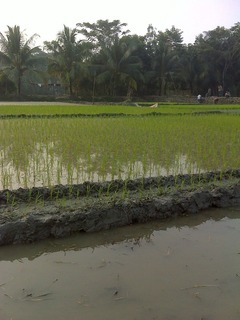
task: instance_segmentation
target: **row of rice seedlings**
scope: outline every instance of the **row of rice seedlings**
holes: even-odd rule
[[[157,113],[159,112],[164,113],[183,113],[202,112],[218,110],[240,110],[240,105],[222,105],[206,104],[201,105],[197,104],[189,105],[170,104],[162,103],[158,103],[159,108],[148,108],[154,103],[143,104],[139,103],[133,103],[129,105],[92,105],[66,104],[61,104],[57,105],[49,104],[42,104],[40,105],[36,103],[35,104],[15,105],[0,105],[0,115],[45,115],[49,114],[53,115],[58,114],[58,115],[65,114],[109,114],[114,113],[123,114],[134,114]]]
[[[0,122],[1,135],[0,140],[0,154],[1,174],[0,189],[39,186],[51,186],[57,184],[68,184],[81,183],[85,181],[103,181],[117,179],[133,179],[141,177],[200,172],[214,170],[222,170],[239,167],[240,143],[240,117],[232,115],[210,115],[206,116],[184,116],[133,118],[47,119],[23,119],[5,120]]]
[[[46,147],[46,155],[41,159],[37,151],[36,149],[33,156],[36,156],[36,165],[38,168],[39,158],[42,160],[41,161],[41,169],[40,171],[45,173],[42,178],[42,183],[45,185],[50,185],[51,183],[50,172],[52,172],[53,168],[53,158],[49,158],[49,151],[48,153],[49,148],[47,144]],[[66,164],[67,162],[67,166],[68,176],[72,177],[72,163],[70,166],[71,161],[68,161],[71,159],[67,159]],[[106,160],[104,157],[102,162],[103,168],[103,170],[99,170],[98,172],[101,176],[101,171],[105,170],[106,164]],[[119,169],[118,172],[118,178],[121,178],[121,169]],[[71,150],[68,150],[67,155],[67,157],[71,156]],[[58,178],[58,182],[60,182],[60,178],[59,169],[57,174]],[[68,183],[72,183],[72,179],[70,177],[70,181],[68,178]],[[146,170],[142,169],[140,170],[143,171],[143,174],[146,174]],[[40,152],[40,156],[43,156],[44,152]],[[105,179],[104,172],[102,173],[103,179]],[[49,167],[51,163],[51,167],[49,171],[49,168]],[[63,167],[58,165],[57,167]],[[88,165],[88,168],[90,168],[90,165]],[[88,154],[91,155],[91,152]],[[35,177],[35,173],[34,171],[34,175]],[[90,174],[89,177],[87,178],[90,178]],[[63,143],[63,141],[60,142]],[[144,165],[144,160],[143,163]],[[61,171],[62,173],[62,168]],[[45,179],[43,178],[46,177]]]
[[[70,114],[124,114],[122,113],[129,114],[138,114],[162,112],[160,109],[154,109],[147,107],[140,107],[132,105],[133,106],[121,105],[86,105],[72,104],[50,105],[40,105],[34,104],[36,105],[0,105],[0,115],[52,115],[59,114],[57,115]]]

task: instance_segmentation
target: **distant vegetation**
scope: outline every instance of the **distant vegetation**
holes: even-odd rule
[[[219,95],[218,88],[223,87],[221,94],[228,90],[235,96],[240,95],[240,22],[229,28],[220,27],[203,33],[197,36],[194,44],[183,44],[182,31],[174,27],[161,31],[156,30],[151,24],[143,37],[129,32],[126,24],[119,21],[99,20],[95,23],[77,23],[74,29],[65,26],[52,41],[44,42],[44,49],[34,46],[35,34],[27,38],[18,26],[8,27],[8,31],[0,34],[0,97],[7,100],[14,96],[20,98],[25,96],[38,97],[52,97],[67,96],[75,99],[93,101],[119,101],[121,96],[128,100],[137,97],[175,95],[187,94],[191,95],[204,94]]]

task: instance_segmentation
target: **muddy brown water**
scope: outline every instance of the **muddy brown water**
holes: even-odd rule
[[[6,246],[0,248],[0,319],[27,320],[53,319],[60,320],[70,319],[75,320],[123,320],[144,320],[149,319],[174,320],[178,319],[191,320],[199,319],[212,320],[240,320],[240,208],[229,208],[227,209],[211,209],[196,215],[138,225],[129,226],[97,233],[79,234],[67,239],[42,241],[36,244]]]

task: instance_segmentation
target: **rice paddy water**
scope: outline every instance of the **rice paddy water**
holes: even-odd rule
[[[163,320],[182,319],[186,320],[199,319],[224,320],[228,319],[235,320],[240,319],[240,248],[239,244],[240,228],[240,211],[236,208],[209,210],[201,214],[164,221],[131,226],[92,234],[80,234],[67,239],[44,241],[37,244],[2,247],[0,253],[0,320],[7,320],[49,320],[54,319],[63,320],[67,319],[88,320],[96,319],[103,320],[113,320],[132,319],[144,320],[148,319]]]
[[[239,167],[240,147],[240,117],[236,115],[225,114],[215,115],[183,115],[136,117],[116,117],[112,118],[98,117],[88,118],[28,119],[5,119],[0,121],[0,189],[14,189],[22,187],[45,186],[49,187],[58,184],[74,184],[86,181],[102,181],[118,179],[132,179],[153,176],[188,173],[197,173],[214,170],[220,170],[235,169]]]

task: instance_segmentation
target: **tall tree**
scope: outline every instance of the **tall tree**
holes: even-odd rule
[[[20,27],[15,25],[13,28],[8,26],[8,30],[5,35],[0,32],[0,53],[1,71],[9,77],[9,79],[13,80],[17,89],[17,93],[20,97],[21,92],[21,88],[22,80],[23,76],[29,71],[38,72],[37,64],[42,60],[41,51],[38,46],[33,46],[35,40],[38,35],[36,33],[27,39],[24,33],[20,31]]]
[[[78,23],[77,25],[79,33],[85,37],[87,41],[93,45],[92,65],[90,67],[93,79],[93,91],[95,94],[95,87],[101,88],[108,95],[112,95],[123,94],[124,90],[129,95],[137,89],[137,79],[142,77],[140,70],[141,66],[140,59],[135,55],[137,44],[137,37],[132,36],[128,36],[129,30],[126,30],[127,23],[122,23],[118,20],[108,21],[110,20],[99,20],[95,23]]]
[[[188,90],[189,90],[191,94],[196,94],[198,91],[198,87],[197,87],[199,79],[200,72],[199,63],[197,52],[197,50],[195,46],[191,44],[189,44],[183,48],[184,51],[180,59],[179,78],[179,82],[182,82],[184,87]]]
[[[148,31],[145,38],[147,49],[151,58],[151,69],[148,74],[148,78],[151,83],[155,83],[157,86],[159,94],[162,95],[166,94],[167,87],[171,82],[175,88],[176,85],[174,81],[175,73],[178,67],[179,56],[182,45],[182,32],[174,27],[169,30],[167,28],[165,32],[159,31],[157,32],[151,25],[148,27]]]
[[[231,81],[231,76],[229,72],[235,60],[239,55],[239,31],[236,25],[236,28],[228,29],[221,27],[217,27],[216,29],[205,32],[199,35],[196,39],[195,45],[197,46],[202,64],[205,70],[205,77],[215,74],[215,88],[219,84],[221,84],[225,90],[228,86],[228,82]]]
[[[60,77],[61,79],[68,87],[70,96],[74,95],[74,86],[77,78],[79,77],[80,67],[86,56],[86,52],[89,52],[89,45],[77,39],[78,34],[78,30],[76,28],[72,29],[64,25],[64,29],[58,33],[56,40],[49,42],[44,42],[45,48],[51,55],[49,59],[49,73]]]
[[[240,22],[237,22],[231,29],[230,27],[232,41],[233,45],[233,54],[232,56],[233,58],[230,65],[229,72],[230,77],[228,77],[229,85],[230,88],[230,85],[235,94],[240,95]]]
[[[137,90],[137,81],[142,78],[141,67],[141,61],[134,53],[136,49],[135,38],[126,36],[121,38],[116,37],[112,45],[104,48],[103,47],[100,53],[99,53],[96,61],[99,67],[97,79],[98,83],[103,84],[108,88],[108,94],[114,96],[118,94],[123,95],[131,96],[132,92]]]
[[[126,23],[122,23],[118,20],[108,21],[110,20],[97,20],[97,22],[95,23],[90,23],[86,22],[82,23],[78,23],[77,25],[79,33],[86,37],[87,41],[91,42],[95,47],[98,51],[102,48],[107,48],[111,47],[114,43],[116,39],[120,38],[125,35],[129,33],[129,30],[123,30],[127,25]]]

